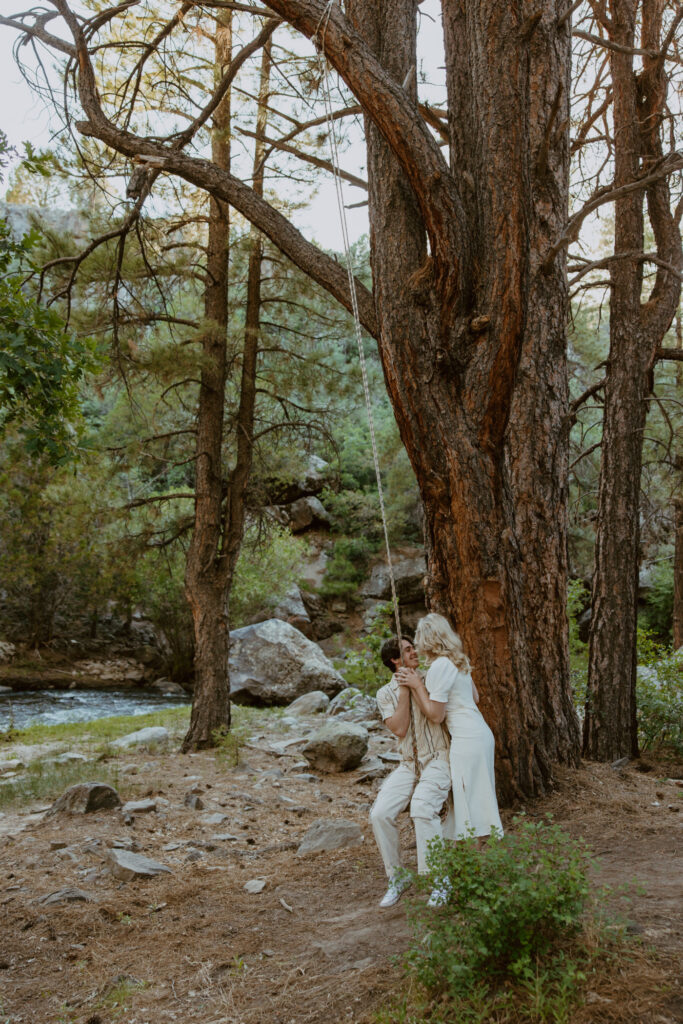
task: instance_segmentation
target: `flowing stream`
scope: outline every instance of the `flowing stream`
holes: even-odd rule
[[[34,724],[52,724],[87,721],[99,718],[121,715],[139,715],[164,708],[190,703],[190,696],[161,695],[158,691],[141,689],[94,690],[43,690],[6,693],[0,693],[0,731],[6,731],[10,726],[21,728]]]

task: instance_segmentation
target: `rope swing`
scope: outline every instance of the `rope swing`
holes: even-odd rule
[[[318,67],[320,71],[333,170],[333,174],[342,235],[355,329],[373,457],[391,591],[391,597],[400,657],[403,662],[401,646],[401,625],[395,579],[390,549],[385,505],[366,362],[349,239],[348,223],[344,201],[338,146],[332,110],[329,67],[325,52],[325,35],[334,0],[329,0],[313,38],[316,46]]]

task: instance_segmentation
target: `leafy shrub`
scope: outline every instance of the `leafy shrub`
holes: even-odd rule
[[[354,535],[359,534],[371,541],[378,542],[382,535],[382,528],[378,494],[374,491],[351,490],[346,489],[336,492],[328,488],[321,495],[322,502],[330,516],[332,529],[337,533]]]
[[[679,756],[683,756],[683,649],[674,651],[659,642],[650,632],[638,629],[638,658],[639,664],[636,688],[636,696],[639,744],[642,750],[660,751],[666,749]]]
[[[588,662],[588,644],[582,641],[579,635],[578,619],[590,601],[590,594],[582,580],[570,579],[568,583],[567,602],[567,611],[569,630],[570,675],[575,706],[579,715],[583,716],[586,697]]]
[[[302,539],[291,535],[286,529],[272,526],[264,536],[254,529],[247,531],[237,565],[230,602],[231,616],[231,629],[244,625],[259,611],[284,597],[288,589],[297,581],[300,571],[300,566],[306,550],[306,544]]]
[[[590,858],[583,841],[575,840],[550,822],[535,823],[516,819],[513,832],[503,837],[493,836],[481,851],[473,838],[455,844],[432,842],[429,857],[430,875],[416,878],[420,889],[427,890],[436,882],[450,894],[441,908],[413,902],[409,914],[414,935],[405,963],[423,998],[419,1020],[473,1022],[518,1020],[565,1022],[592,958],[607,948],[606,929],[597,927],[588,877]]]
[[[356,538],[340,537],[334,544],[332,555],[327,564],[325,575],[319,591],[323,597],[339,597],[350,603],[354,592],[367,575],[370,555],[375,546],[366,538],[361,536]]]
[[[379,688],[389,682],[390,676],[380,657],[380,650],[383,642],[395,633],[392,604],[389,602],[377,607],[377,615],[368,634],[363,637],[358,645],[347,653],[345,658],[336,662],[335,666],[342,675],[349,686],[354,686],[366,694],[374,696]]]
[[[666,560],[657,564],[652,571],[652,586],[647,595],[645,607],[640,616],[641,621],[647,630],[654,633],[662,641],[671,642],[672,636],[674,592],[674,578],[673,561]]]
[[[589,896],[588,870],[590,861],[584,842],[572,839],[555,824],[522,822],[506,837],[493,836],[481,852],[473,838],[455,844],[433,843],[428,861],[432,879],[448,879],[449,899],[442,909],[420,906],[412,910],[418,938],[409,955],[409,964],[424,985],[462,996],[479,985],[484,977],[494,986],[526,978],[542,955],[547,966],[561,955],[568,939],[580,931]]]

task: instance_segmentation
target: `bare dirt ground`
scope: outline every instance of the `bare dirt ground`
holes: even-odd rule
[[[0,821],[0,1022],[10,1024],[165,1024],[175,1021],[208,1024],[331,1024],[366,1021],[402,987],[401,971],[392,958],[406,947],[409,935],[403,903],[386,912],[376,908],[385,883],[366,817],[378,783],[359,783],[359,772],[303,779],[295,746],[276,753],[272,745],[284,737],[265,730],[243,752],[241,765],[232,769],[214,755],[125,751],[120,761],[138,763],[139,773],[119,788],[123,798],[148,794],[162,799],[156,812],[140,815],[128,827],[117,810],[70,817],[7,813]],[[524,809],[529,816],[549,813],[575,836],[583,836],[597,855],[599,881],[614,887],[637,880],[626,906],[617,894],[610,898],[649,952],[639,952],[592,985],[586,1005],[572,1019],[578,1024],[669,1024],[683,1020],[680,962],[683,945],[681,918],[681,827],[683,796],[675,766],[656,766],[650,771],[589,764],[576,771],[559,771],[555,794]],[[361,845],[304,858],[296,857],[297,846],[313,820],[337,816],[360,823],[366,837]],[[125,883],[113,878],[102,866],[108,844],[131,837],[141,853],[167,865],[174,873]],[[43,905],[40,899],[68,885],[86,892],[90,901]],[[195,811],[184,805],[184,796],[195,785],[205,808]],[[249,879],[265,880],[264,891],[250,896],[243,887]],[[403,816],[404,846],[411,846],[410,820]],[[202,822],[212,812],[227,815],[220,825]],[[414,864],[414,849],[407,849],[406,861]]]

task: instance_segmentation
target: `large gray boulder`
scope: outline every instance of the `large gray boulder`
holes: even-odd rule
[[[339,772],[351,770],[358,766],[367,752],[369,743],[369,735],[367,730],[356,722],[330,721],[312,735],[302,750],[302,754],[313,768],[328,772]]]
[[[363,843],[363,836],[361,828],[354,822],[342,819],[334,819],[330,820],[318,819],[311,825],[297,851],[297,856],[305,856],[320,852],[334,850]]]
[[[100,810],[116,808],[121,806],[121,801],[116,790],[107,784],[99,782],[86,782],[71,786],[55,801],[48,811],[50,815],[58,813],[77,814],[93,813]]]
[[[399,602],[403,604],[416,604],[424,601],[424,589],[423,582],[426,572],[426,566],[424,552],[416,552],[392,558],[392,564]],[[391,599],[391,587],[388,566],[384,563],[380,563],[373,568],[370,577],[360,589],[360,594],[364,597],[386,601]]]
[[[345,687],[344,681],[320,648],[292,625],[277,619],[271,619],[230,632],[230,671],[231,699],[239,704],[260,706],[287,705],[302,694],[319,690],[332,697]]]

